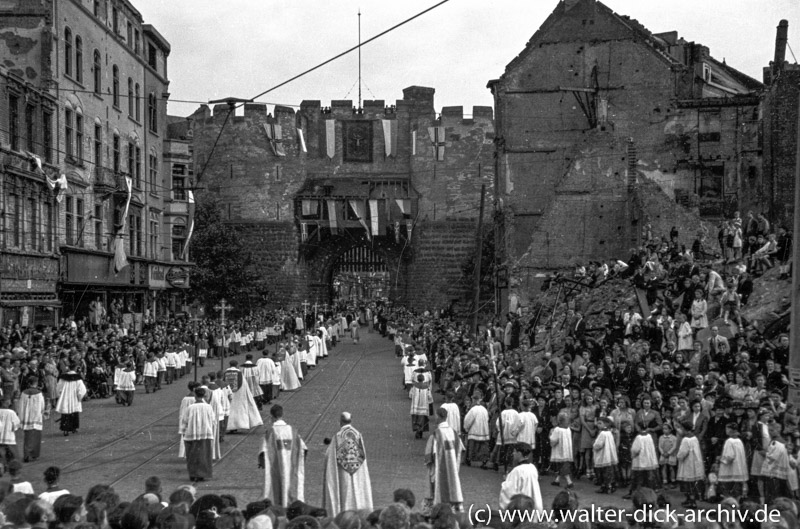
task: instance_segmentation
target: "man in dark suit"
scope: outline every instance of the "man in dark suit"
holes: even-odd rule
[[[576,310],[575,317],[575,321],[574,326],[571,333],[575,340],[581,344],[585,344],[586,323],[581,312]]]

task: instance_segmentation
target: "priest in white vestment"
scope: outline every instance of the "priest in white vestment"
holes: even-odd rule
[[[60,424],[60,428],[64,436],[77,432],[80,426],[80,414],[82,411],[82,401],[88,391],[81,377],[74,369],[74,365],[71,365],[69,371],[59,377],[57,387],[57,392],[59,396],[56,406],[56,412],[61,413]]]
[[[429,436],[425,452],[426,463],[428,467],[434,505],[440,503],[450,503],[456,510],[460,509],[463,498],[459,475],[461,455],[463,449],[463,445],[460,439],[448,424],[447,419],[447,411],[441,408],[437,410],[438,426],[434,432]]]
[[[262,408],[262,398],[263,392],[259,383],[259,378],[256,364],[253,363],[253,355],[248,353],[245,357],[245,361],[240,368],[244,379],[247,383],[254,400],[259,410]]]
[[[340,418],[341,427],[329,444],[326,451],[323,484],[323,508],[327,510],[328,516],[334,517],[341,512],[350,510],[355,511],[364,510],[370,513],[373,509],[371,485],[363,439],[361,435],[351,424],[351,415],[347,412],[343,412]]]
[[[269,412],[273,423],[267,427],[261,453],[259,457],[259,467],[264,469],[264,485],[263,498],[268,499],[275,505],[286,507],[296,500],[304,501],[304,474],[307,446],[294,427],[287,424],[283,419],[283,407],[279,405],[273,405]]]
[[[272,381],[274,377],[275,364],[271,357],[268,350],[264,349],[262,352],[262,357],[256,363],[256,367],[258,379],[258,383],[262,391],[262,404],[269,404],[273,398],[272,389]]]
[[[291,356],[285,348],[281,348],[279,352],[282,357],[280,364],[281,386],[281,390],[286,391],[292,391],[300,388],[300,382],[292,360]]]
[[[521,494],[529,497],[533,500],[536,512],[541,512],[544,508],[539,483],[539,476],[537,468],[531,461],[532,455],[532,447],[526,443],[519,443],[514,447],[513,456],[514,467],[508,474],[501,487],[499,502],[500,509],[506,509],[512,498],[516,495]]]
[[[196,398],[195,389],[201,385],[194,381],[189,381],[188,386],[189,394],[183,397],[179,407],[178,430],[179,437],[180,437],[178,458],[186,458],[185,450],[184,435],[184,420],[188,407],[196,402]],[[205,397],[210,397],[210,391],[208,391]]]
[[[23,442],[23,462],[36,461],[40,456],[40,452],[45,404],[44,396],[39,387],[39,380],[37,376],[31,375],[28,379],[28,388],[21,392],[18,404],[18,415],[24,435]]]
[[[234,432],[240,430],[249,430],[263,424],[261,417],[254,399],[250,390],[250,386],[244,379],[242,373],[238,368],[238,362],[232,359],[230,363],[231,367],[225,372],[224,378],[232,392],[230,411],[227,424],[227,432]]]
[[[214,430],[216,418],[212,408],[205,400],[206,390],[198,387],[195,391],[195,402],[188,407],[182,421],[181,427],[184,433],[183,438],[186,448],[187,467],[190,479],[194,481],[202,481],[212,477],[212,467],[214,436]]]

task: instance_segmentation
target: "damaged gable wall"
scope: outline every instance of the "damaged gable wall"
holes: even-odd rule
[[[649,33],[635,21],[619,16],[596,0],[579,0],[560,4],[533,37],[523,52],[509,64],[503,76],[489,85],[495,97],[498,156],[498,261],[509,270],[513,287],[515,273],[543,272],[568,267],[580,262],[626,257],[631,247],[638,245],[643,225],[651,223],[654,235],[667,235],[674,224],[681,234],[680,242],[691,246],[702,217],[718,217],[759,200],[758,193],[741,193],[758,187],[760,177],[759,98],[741,95],[746,89],[725,67],[710,59],[706,48],[674,39],[673,46]],[[704,98],[703,64],[715,70],[714,81],[729,79],[731,98]],[[684,54],[672,49],[679,44],[688,51]],[[499,292],[499,299],[506,300],[508,292]],[[677,57],[689,56],[687,65]]]

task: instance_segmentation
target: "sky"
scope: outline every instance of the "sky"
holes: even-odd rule
[[[168,109],[170,115],[188,116],[199,103],[179,103],[177,99],[202,102],[232,96],[248,99],[358,44],[358,10],[361,14],[362,42],[441,1],[437,0],[132,0],[147,24],[152,24],[171,44],[168,70],[171,98]],[[467,116],[474,105],[493,106],[486,82],[501,76],[507,64],[524,49],[525,44],[555,7],[558,0],[451,0],[362,48],[362,98],[385,100],[387,105],[402,97],[402,89],[416,84],[435,88],[435,106],[463,106]],[[618,13],[634,18],[654,33],[677,30],[680,37],[709,46],[712,56],[759,80],[774,53],[775,29],[780,19],[789,19],[789,46],[800,57],[800,3],[796,0],[603,0],[606,5]],[[358,99],[358,56],[356,51],[256,100],[260,102],[298,106],[304,99],[319,100],[327,107],[333,99]],[[787,60],[796,62],[788,50]]]

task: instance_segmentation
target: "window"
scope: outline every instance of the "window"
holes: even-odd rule
[[[19,98],[16,94],[9,94],[9,133],[11,145],[11,149],[17,151],[20,149],[20,131]]]
[[[157,70],[157,52],[155,46],[149,42],[147,46],[148,50],[148,65],[152,68]]]
[[[66,155],[68,159],[74,159],[74,148],[73,125],[73,111],[68,108],[65,111],[65,143]]]
[[[32,153],[36,153],[38,151],[35,147],[35,120],[36,108],[32,105],[26,105],[25,112],[25,122],[26,132],[25,136],[26,144],[26,150]]]
[[[53,236],[55,229],[55,222],[54,207],[52,203],[48,202],[45,205],[46,224],[45,227],[45,250],[49,252],[53,251]]]
[[[141,217],[137,212],[129,215],[128,219],[129,237],[129,250],[131,255],[137,256],[141,256],[142,252],[142,226]]]
[[[174,164],[172,168],[172,178],[173,200],[186,200],[186,165],[180,164]]]
[[[94,93],[100,95],[102,91],[102,77],[101,58],[99,50],[94,50],[93,56],[93,60],[94,88]]]
[[[116,6],[112,7],[112,29],[115,35],[117,35],[119,31],[119,14],[118,10]]]
[[[721,117],[719,111],[703,111],[699,113],[699,133],[698,138],[700,142],[719,142],[721,138]]]
[[[83,238],[84,228],[85,230],[84,221],[84,200],[79,198],[75,200],[76,207],[75,212],[75,227],[77,230],[77,240],[75,244],[80,247],[84,246]]]
[[[82,38],[79,36],[75,36],[75,76],[78,83],[83,83],[83,61],[82,42]]]
[[[157,221],[151,219],[149,229],[149,240],[150,244],[149,253],[150,258],[155,259],[159,259],[159,247],[158,243],[159,225]]]
[[[65,196],[65,229],[66,245],[74,245],[74,234],[75,236],[74,227],[73,198],[70,196]]]
[[[126,147],[127,155],[127,169],[128,173],[133,181],[134,187],[138,187],[135,180],[134,176],[134,147],[132,143],[128,142]]]
[[[115,108],[119,109],[120,105],[120,98],[119,73],[119,69],[115,64],[112,69],[112,98],[113,104]]]
[[[130,21],[128,21],[127,24],[127,39],[126,41],[129,47],[132,47],[133,41],[133,29],[132,25]]]
[[[134,32],[134,42],[133,46],[135,55],[138,55],[140,51],[140,36],[139,31],[135,29]]]
[[[119,173],[121,169],[120,168],[121,161],[120,158],[120,138],[118,134],[114,134],[113,139],[113,169],[115,173]]]
[[[83,141],[84,137],[83,132],[83,117],[80,113],[76,113],[75,116],[76,153],[78,162],[82,164],[84,160],[84,156]]]
[[[28,206],[28,232],[30,235],[30,249],[39,249],[39,229],[38,208],[38,204],[34,198],[30,198]]]
[[[173,260],[178,260],[180,259],[184,249],[186,240],[186,226],[182,224],[174,224],[172,227],[172,256]]]
[[[133,80],[129,76],[128,81],[128,113],[129,117],[133,117],[134,111],[134,97]]]
[[[72,75],[73,47],[72,38],[72,33],[70,28],[65,28],[64,33],[64,71],[65,75],[70,76]]]
[[[140,90],[140,85],[137,83],[135,86],[135,99],[134,97],[135,110],[134,117],[136,121],[140,121],[140,109],[141,105]]]
[[[151,132],[157,132],[157,109],[156,98],[154,94],[150,93],[148,97],[148,112],[149,128]]]
[[[138,145],[135,148],[135,157],[134,161],[135,165],[135,184],[138,189],[143,189],[141,159],[141,149]]]
[[[47,163],[52,163],[53,160],[52,155],[52,112],[43,109],[42,114],[42,143],[44,158]]]
[[[103,227],[103,206],[100,204],[96,204],[94,208],[94,219],[95,248],[99,250],[105,250]]]
[[[16,194],[13,197],[13,204],[14,210],[11,216],[13,240],[13,245],[16,247],[20,247],[22,243],[22,221],[23,217],[22,213],[22,198]]]
[[[95,170],[99,173],[102,167],[102,126],[95,123],[94,130],[94,158]]]
[[[93,13],[95,17],[100,17],[101,9],[101,4],[100,0],[94,0],[93,5]]]
[[[149,157],[150,189],[150,192],[154,194],[158,192],[157,187],[158,171],[157,167],[158,161],[157,156],[151,154]]]

